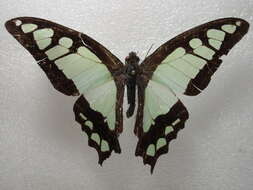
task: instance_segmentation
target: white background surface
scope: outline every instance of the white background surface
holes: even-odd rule
[[[0,190],[7,190],[114,190],[151,190],[155,189],[164,190],[199,190],[203,189],[210,190],[220,189],[225,190],[251,190],[253,185],[253,116],[253,59],[252,50],[253,46],[252,27],[247,35],[238,43],[224,60],[223,64],[214,76],[212,82],[204,92],[196,97],[190,97],[182,96],[182,100],[188,109],[190,117],[186,124],[186,128],[180,132],[177,139],[171,143],[169,154],[162,156],[158,161],[153,175],[150,175],[149,167],[143,165],[141,157],[135,158],[134,153],[137,140],[133,133],[134,118],[124,121],[124,131],[120,138],[122,154],[113,154],[104,164],[102,168],[97,164],[98,157],[96,151],[87,145],[87,138],[81,131],[79,124],[75,122],[72,110],[75,98],[65,96],[54,90],[47,78],[31,56],[4,28],[4,21],[19,16],[31,16],[45,18],[83,32],[91,36],[103,44],[122,60],[132,50],[139,51],[139,55],[143,58],[151,44],[155,44],[153,50],[166,41],[178,34],[194,26],[222,17],[241,17],[253,25],[253,0],[197,0],[193,1],[185,0],[173,1],[169,0],[151,1],[130,0],[120,1],[112,0],[102,1],[36,0],[0,0],[0,7],[0,88]]]

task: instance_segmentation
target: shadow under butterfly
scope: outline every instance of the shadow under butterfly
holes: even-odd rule
[[[193,96],[197,95],[207,87],[214,73],[222,63],[221,56],[226,55],[233,46],[247,33],[249,26],[248,22],[239,18],[223,18],[198,26],[179,35],[160,46],[157,50],[141,62],[135,52],[130,52],[123,63],[102,45],[87,35],[47,20],[30,17],[19,17],[7,21],[5,25],[10,34],[30,52],[56,89],[66,95],[76,96],[80,95],[74,105],[75,120],[81,125],[82,129],[88,136],[88,144],[97,150],[100,164],[111,155],[112,151],[120,154],[121,150],[118,140],[119,135],[123,130],[123,106],[124,87],[127,86],[127,98],[129,107],[126,113],[128,118],[134,114],[136,99],[135,95],[138,91],[137,115],[134,132],[138,139],[135,155],[143,158],[144,164],[150,164],[152,173],[158,157],[168,152],[168,147],[171,140],[176,138],[178,131],[183,128],[188,117],[188,111],[176,95],[177,93]]]

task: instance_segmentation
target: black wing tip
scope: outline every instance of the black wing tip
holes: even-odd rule
[[[5,22],[5,26],[6,28],[13,24],[15,24],[16,21],[20,20],[22,22],[21,20],[26,17],[16,17],[11,19],[10,19]]]
[[[239,26],[239,27],[243,28],[243,35],[247,33],[250,25],[249,22],[241,18],[233,17],[230,18],[233,19],[236,23],[237,21],[241,22]]]
[[[5,22],[5,27],[9,33],[13,33],[13,29],[16,28],[16,24],[15,23],[16,19],[12,19]]]
[[[5,24],[6,29],[11,33],[12,33],[16,30],[12,30],[15,28],[15,29],[22,24],[23,20],[25,22],[26,20],[26,22],[30,20],[44,21],[48,21],[47,20],[40,18],[33,17],[27,16],[23,16],[21,17],[16,17],[6,21]],[[19,25],[17,25],[18,23],[19,21]]]
[[[13,18],[9,20],[8,19],[5,23],[5,27],[9,33],[14,34],[19,31],[17,30],[22,23],[22,19],[23,20],[27,18],[30,18],[28,17],[16,17],[14,18]]]

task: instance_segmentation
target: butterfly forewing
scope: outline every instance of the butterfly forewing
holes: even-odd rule
[[[122,130],[122,105],[124,90],[122,86],[124,83],[121,76],[113,74],[123,67],[123,64],[103,46],[91,38],[84,34],[71,29],[49,21],[37,18],[27,17],[19,17],[6,22],[6,28],[32,55],[46,74],[55,88],[66,95],[77,95],[82,94],[75,104],[74,109],[77,122],[81,124],[82,128],[87,134],[89,138],[89,145],[93,147],[98,151],[100,165],[111,154],[112,150],[119,153],[120,149],[117,137]]]
[[[201,25],[181,34],[159,47],[155,52],[145,59],[141,65],[142,74],[139,78],[139,98],[136,123],[135,128],[135,132],[139,139],[136,150],[136,155],[142,156],[144,163],[151,165],[152,171],[159,156],[167,152],[169,143],[176,135],[179,130],[184,127],[184,123],[188,118],[188,112],[181,102],[177,98],[175,93],[180,93],[192,96],[201,93],[202,90],[206,88],[210,81],[211,77],[220,65],[222,61],[220,56],[226,55],[229,51],[248,31],[249,25],[246,21],[238,18],[227,18],[217,20]]]
[[[153,80],[162,83],[170,88],[174,91],[188,95],[198,95],[209,83],[213,74],[221,64],[222,60],[220,59],[222,55],[226,55],[229,51],[248,31],[249,25],[246,21],[238,18],[226,18],[217,20],[201,25],[183,33],[164,44],[159,48],[143,62],[141,66],[145,72],[148,72],[148,76]]]

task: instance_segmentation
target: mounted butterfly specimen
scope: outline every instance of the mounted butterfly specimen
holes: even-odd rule
[[[8,20],[5,25],[10,34],[30,52],[56,89],[66,95],[71,96],[79,96],[74,105],[75,120],[80,124],[82,129],[88,136],[88,144],[97,150],[100,164],[114,152],[120,154],[121,150],[118,139],[119,135],[123,130],[123,105],[124,87],[127,86],[127,98],[129,107],[126,113],[127,117],[133,116],[137,99],[138,99],[136,120],[134,132],[138,139],[135,155],[143,158],[144,164],[150,164],[152,173],[158,157],[168,152],[168,147],[171,140],[176,138],[178,131],[183,128],[188,117],[188,111],[175,94],[182,94],[193,96],[200,94],[208,85],[213,75],[222,62],[221,56],[226,55],[233,46],[247,33],[249,25],[246,21],[239,18],[223,18],[196,27],[181,34],[162,45],[153,53],[140,63],[140,59],[135,52],[131,52],[126,58],[124,64],[101,44],[84,34],[58,24],[43,19],[28,17],[21,17]],[[138,98],[134,96],[138,91]]]

